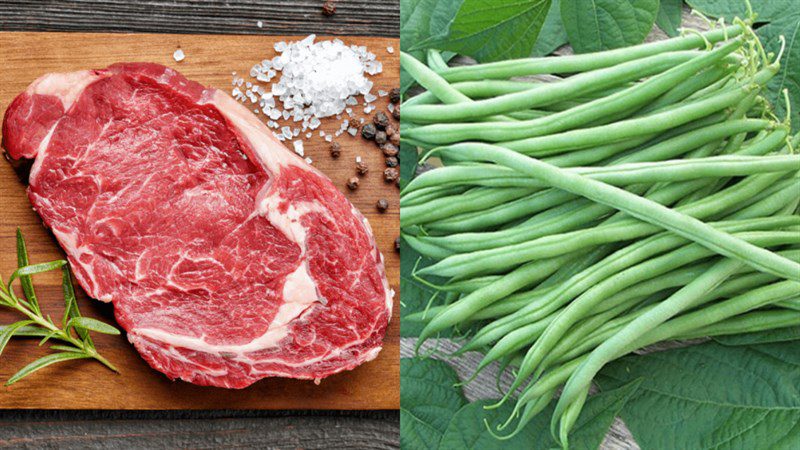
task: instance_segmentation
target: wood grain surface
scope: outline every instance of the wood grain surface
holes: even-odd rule
[[[263,380],[244,390],[230,390],[196,386],[180,381],[173,382],[147,366],[124,337],[100,336],[96,339],[98,350],[118,366],[122,374],[115,375],[94,362],[78,361],[52,366],[8,388],[0,387],[0,408],[83,409],[399,409],[399,318],[396,300],[394,314],[379,358],[352,371],[328,377],[318,386],[312,382],[274,378]],[[252,65],[273,54],[272,44],[285,37],[123,34],[47,33],[6,33],[0,33],[0,61],[4,70],[0,72],[0,116],[12,99],[37,77],[48,72],[101,68],[118,61],[148,61],[170,65],[191,79],[228,91],[231,85],[231,71],[246,75]],[[344,149],[337,161],[329,156],[329,145],[316,134],[306,144],[306,153],[369,219],[386,262],[390,284],[397,290],[400,261],[394,247],[399,218],[397,188],[382,181],[383,157],[374,144],[345,134],[338,139]],[[42,262],[64,257],[53,237],[44,229],[38,217],[31,209],[22,186],[8,163],[0,163],[0,271],[6,279],[14,269],[14,232],[19,225],[28,239],[31,262]],[[397,39],[379,38],[344,38],[345,42],[368,46],[384,64],[384,73],[373,78],[376,89],[389,90],[399,83],[397,54],[386,53],[386,46],[400,47]],[[35,342],[15,339],[5,351],[0,362],[0,379],[5,380],[28,362],[45,353]],[[37,276],[35,282],[46,311],[58,315],[62,310],[59,274],[50,273]],[[79,302],[85,315],[113,322],[111,306],[89,299],[80,291]],[[355,192],[346,191],[345,181],[354,174],[354,158],[360,155],[372,169]],[[379,198],[386,198],[392,206],[384,215],[377,212],[374,205]],[[180,46],[186,54],[186,60],[177,64],[172,58],[173,51]],[[339,120],[325,120],[321,128],[331,132],[338,128]],[[4,310],[0,315],[0,323],[10,323],[15,316]],[[378,99],[379,110],[386,107],[387,98]]]
[[[398,37],[399,33],[400,6],[398,0],[335,0],[336,12],[333,16],[322,15],[323,0],[230,0],[226,1],[158,0],[137,1],[127,0],[18,0],[14,1],[0,1],[0,30],[21,31],[34,29],[42,31],[88,31],[202,33],[217,34],[296,34],[307,33]],[[262,21],[262,27],[257,26],[257,21]]]
[[[0,448],[27,449],[77,449],[98,448],[114,450],[177,448],[205,449],[214,448],[232,449],[236,448],[271,449],[365,449],[385,450],[398,448],[399,434],[397,411],[126,411],[18,411],[0,420]]]

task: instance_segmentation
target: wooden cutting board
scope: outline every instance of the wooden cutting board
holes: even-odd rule
[[[68,362],[48,367],[10,387],[0,387],[0,408],[83,409],[399,409],[399,299],[396,294],[392,319],[379,358],[350,371],[329,377],[316,386],[313,382],[277,378],[265,379],[241,391],[197,386],[180,381],[173,382],[147,365],[123,336],[96,336],[97,349],[120,369],[120,374],[114,374],[93,361]],[[196,35],[56,33],[6,33],[0,34],[0,117],[14,97],[36,78],[47,72],[63,72],[102,67],[120,61],[148,61],[172,66],[191,79],[230,92],[232,71],[246,76],[253,65],[274,55],[273,43],[283,40],[295,40],[299,37]],[[385,258],[390,283],[397,292],[399,284],[399,258],[393,247],[399,228],[398,188],[383,181],[384,158],[374,143],[347,135],[336,138],[344,150],[336,161],[329,156],[329,145],[317,133],[305,143],[306,154],[312,158],[315,166],[327,174],[369,220]],[[26,238],[32,263],[64,258],[62,251],[31,208],[22,185],[9,164],[0,161],[0,273],[6,281],[15,268],[15,229],[20,226]],[[383,72],[372,78],[375,83],[373,93],[399,86],[399,40],[386,38],[344,37],[346,43],[367,46],[383,64]],[[48,352],[33,340],[14,338],[0,357],[0,380],[4,381],[29,362]],[[34,282],[45,311],[57,317],[63,311],[59,272],[36,275]],[[89,299],[81,290],[78,301],[84,315],[114,323],[112,306]],[[347,179],[355,174],[355,156],[361,156],[370,169],[356,192],[349,192],[345,185]],[[388,200],[391,208],[384,214],[376,212],[375,203],[380,197]],[[1,310],[0,324],[8,324],[19,319],[12,312]],[[321,129],[331,133],[338,128],[340,120],[324,120]],[[186,53],[186,59],[177,64],[171,56],[178,47]],[[379,111],[387,109],[388,97],[375,101]],[[390,46],[398,49],[391,55],[386,49]]]

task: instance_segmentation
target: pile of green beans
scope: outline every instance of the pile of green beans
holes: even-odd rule
[[[515,380],[498,406],[520,392],[511,418],[491,429],[500,439],[514,436],[562,390],[552,420],[553,435],[565,448],[595,375],[609,361],[661,341],[770,330],[800,324],[800,155],[795,153],[800,134],[792,136],[788,119],[777,119],[763,93],[779,67],[780,55],[766,54],[748,23],[632,47],[584,55],[536,58],[449,68],[434,50],[429,53],[429,67],[403,52],[400,63],[425,91],[403,102],[402,141],[415,147],[432,167],[409,181],[400,193],[402,238],[412,249],[435,262],[414,272],[416,278],[446,295],[436,295],[426,309],[403,319],[424,322],[418,345],[446,330],[470,328],[456,354],[478,350],[485,355],[475,374],[493,362],[516,366]],[[535,75],[553,75],[548,82],[521,78]],[[430,283],[429,276],[446,282]]]

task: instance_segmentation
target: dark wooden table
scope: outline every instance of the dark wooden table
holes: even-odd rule
[[[297,449],[327,448],[348,449],[399,449],[399,411],[141,411],[62,411],[0,410],[0,447],[17,448],[103,448],[122,449],[145,448],[230,448]],[[40,0],[14,1],[0,0],[0,31],[90,31],[245,34],[338,34],[399,37],[399,0],[335,0],[336,14],[329,17],[322,15],[322,0],[156,0],[141,1],[121,0]]]

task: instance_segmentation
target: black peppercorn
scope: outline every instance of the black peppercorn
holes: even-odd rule
[[[347,186],[350,190],[354,190],[353,191],[357,189],[359,185],[359,179],[356,177],[352,177],[348,180],[347,185]]]
[[[390,90],[389,95],[390,102],[394,104],[398,104],[400,102],[401,96],[400,89],[398,88],[394,88]]]
[[[399,121],[400,119],[400,106],[399,104],[395,106],[392,111],[392,115],[394,119]]]
[[[387,141],[387,133],[383,131],[377,131],[375,137],[375,141],[379,146],[385,144]]]
[[[380,147],[385,157],[393,157],[398,155],[399,151],[397,146],[388,142]]]
[[[385,113],[381,112],[377,112],[373,117],[373,121],[377,128],[384,131],[386,127],[390,125],[389,119]]]
[[[333,0],[328,0],[323,4],[322,11],[323,15],[327,16],[331,16],[335,14],[336,10],[335,3]]]
[[[387,167],[397,167],[399,163],[399,161],[397,157],[389,157],[385,158],[385,163]]]
[[[399,171],[395,168],[387,168],[384,172],[384,180],[387,182],[395,182],[399,177]]]
[[[358,161],[356,164],[356,170],[359,175],[366,175],[368,172],[368,167],[366,163],[362,161]]]
[[[375,125],[371,123],[366,123],[361,129],[361,133],[362,137],[369,140],[373,140],[377,131]]]
[[[341,152],[341,147],[339,143],[337,142],[332,142],[331,145],[330,149],[330,153],[333,158],[337,158],[340,156]]]
[[[388,209],[389,205],[387,200],[385,199],[381,199],[377,201],[376,206],[377,210],[381,212],[384,212]]]
[[[395,245],[394,243],[395,251],[398,252],[400,251],[400,239],[399,237],[395,239]]]
[[[400,134],[398,133],[392,134],[389,140],[393,145],[398,146],[400,145]]]
[[[389,125],[390,126],[387,126],[385,131],[386,131],[387,136],[391,137],[392,136],[397,133],[397,131],[393,126]]]

